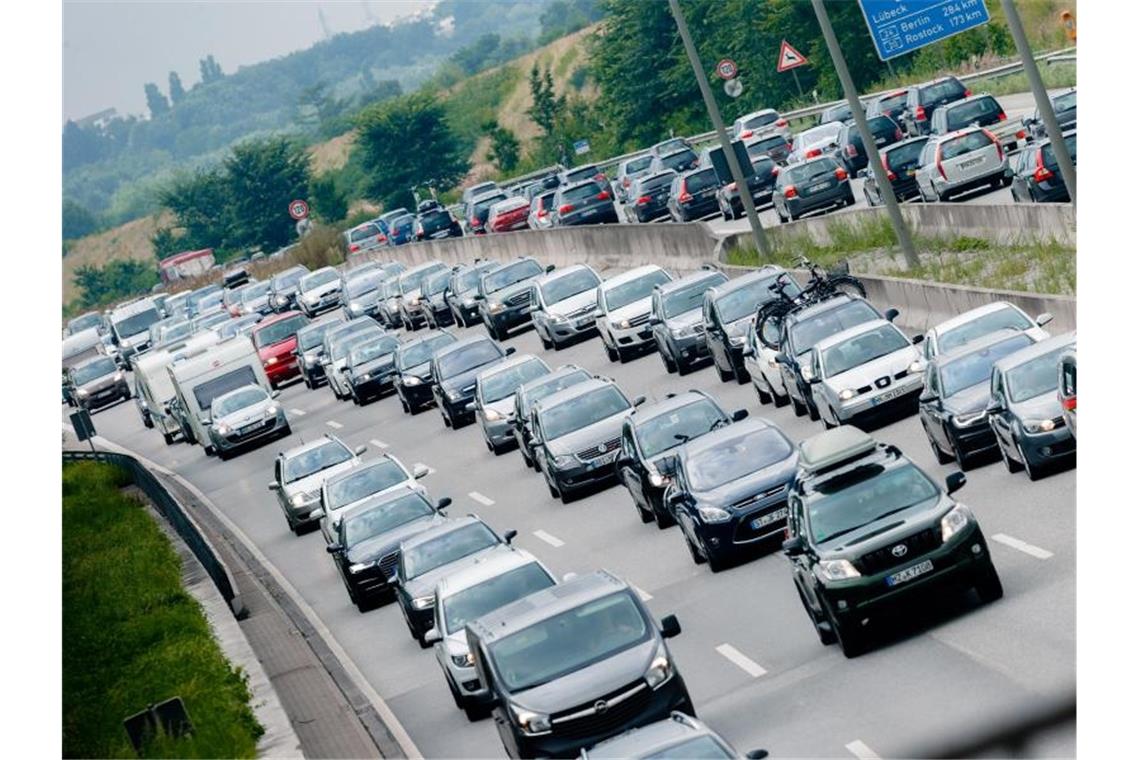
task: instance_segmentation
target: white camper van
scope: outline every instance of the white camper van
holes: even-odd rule
[[[149,428],[158,427],[167,445],[172,444],[176,435],[182,432],[182,426],[170,406],[176,395],[168,367],[177,361],[200,352],[218,343],[219,339],[217,332],[207,330],[189,337],[182,341],[133,357],[132,366],[135,388],[135,397],[144,425]]]
[[[243,337],[235,337],[196,354],[177,360],[168,367],[178,403],[195,440],[204,446],[208,455],[213,453],[208,430],[211,403],[215,397],[244,386],[254,384],[261,386],[270,394],[272,390],[258,354],[251,341]]]
[[[128,362],[134,354],[143,352],[149,348],[149,327],[161,319],[161,315],[153,300],[148,297],[120,306],[112,311],[109,318],[113,341],[118,345],[122,363]]]

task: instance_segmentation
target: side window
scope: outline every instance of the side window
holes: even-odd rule
[[[281,483],[282,481],[282,474],[281,469],[282,463],[280,459],[276,459],[274,466],[274,478],[276,482]]]
[[[621,441],[622,454],[623,458],[627,458],[632,460],[637,458],[636,449],[633,440],[633,434],[631,426],[627,424],[623,426],[623,431]]]

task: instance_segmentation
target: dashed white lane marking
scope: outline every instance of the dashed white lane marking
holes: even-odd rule
[[[370,439],[370,443],[374,446],[380,449],[384,449],[389,448],[388,444],[378,439]]]
[[[880,760],[880,756],[864,743],[860,740],[855,740],[845,745],[845,748],[853,755],[860,760]]]
[[[291,408],[288,412],[297,416],[304,416],[308,413],[303,410],[298,408]]]
[[[338,422],[333,420],[326,421],[326,425],[334,429],[339,429],[344,428],[342,424]]]
[[[556,548],[564,546],[564,542],[556,537],[542,530],[533,531],[533,535],[543,541]]]
[[[1033,545],[1011,536],[999,533],[991,536],[992,540],[1005,545],[1041,560],[1049,559],[1053,556],[1052,552]]]
[[[646,602],[652,599],[652,595],[647,592],[641,588],[635,585],[634,589],[642,601]]]
[[[417,462],[413,464],[413,469],[421,467],[426,469],[426,474],[429,475],[433,474],[437,471],[435,469],[421,462]]]
[[[495,504],[494,500],[475,491],[471,491],[468,495],[471,499],[484,506],[491,506]]]
[[[730,644],[724,643],[716,647],[716,651],[731,662],[739,667],[751,676],[755,678],[766,674],[767,670],[746,656]]]

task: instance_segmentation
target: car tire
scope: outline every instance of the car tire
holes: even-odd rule
[[[667,356],[666,354],[662,353],[661,356],[666,370],[668,374],[672,374],[677,373],[679,369],[678,364]]]
[[[165,445],[169,446],[174,443],[174,435],[170,433],[163,432],[163,438]]]
[[[975,583],[974,589],[983,603],[989,604],[998,600],[1004,596],[1004,590],[1000,579],[991,561],[988,566],[979,576]]]
[[[291,425],[287,424],[282,428],[280,437],[283,438],[290,436],[292,434]]]
[[[411,409],[403,396],[399,394],[398,395],[403,412],[407,414],[411,414]]]
[[[465,710],[465,704],[461,697],[450,676],[445,676],[445,680],[447,681],[449,691],[457,708],[461,710]]]
[[[207,457],[211,457],[216,455],[216,449],[211,445],[207,445],[203,448],[205,448],[205,453]]]
[[[734,374],[731,370],[725,371],[714,358],[714,363],[718,375],[721,382],[728,382],[734,378]]]
[[[836,642],[835,636],[829,622],[816,614],[809,604],[800,586],[796,583],[797,592],[805,611],[816,630],[819,639],[822,645],[828,646]]]
[[[789,394],[789,398],[791,402],[794,414],[797,417],[802,417],[806,415],[808,411],[806,405],[803,404]]]
[[[754,382],[753,386],[760,404],[765,405],[772,403],[773,399],[769,392],[761,389],[760,385]],[[761,380],[762,384],[765,381]]]
[[[933,453],[938,464],[942,465],[950,463],[954,457],[945,453],[937,443],[934,437],[930,432],[925,422],[923,422],[922,426],[930,444]]]
[[[653,521],[655,516],[652,510],[646,510],[638,500],[634,499],[634,503],[639,517],[643,524],[647,524]]]
[[[692,558],[694,562],[694,564],[699,565],[705,564],[706,560],[704,556],[699,551],[692,542],[687,533],[681,531]]]
[[[821,414],[821,418],[823,423],[826,430],[830,430],[839,426],[835,423],[831,422],[828,416]],[[837,419],[837,416],[832,409],[828,406],[828,412],[830,416]]]
[[[952,443],[952,450],[953,458],[958,467],[962,472],[966,472],[972,466],[971,455],[962,451],[960,447]]]
[[[863,654],[868,648],[868,638],[866,632],[850,627],[841,626],[832,612],[828,610],[828,621],[835,637],[836,641],[846,658],[851,659]]]
[[[663,506],[659,509],[653,505],[653,516],[659,530],[664,530],[677,524],[675,519],[668,509]]]
[[[820,421],[820,412],[814,403],[809,399],[805,404],[808,414],[809,420],[814,421]]]
[[[545,471],[542,471],[551,497],[558,500],[561,496],[560,490],[554,485]]]
[[[144,426],[148,429],[152,429],[155,427],[154,422],[152,418],[149,414],[145,414],[143,418],[143,422]]]
[[[726,561],[712,550],[702,540],[702,548],[708,567],[712,573],[719,573],[727,567]]]
[[[453,424],[451,418],[445,410],[441,410],[441,414],[444,424],[445,428],[453,429]]]
[[[1018,443],[1018,451],[1021,456],[1024,469],[1030,481],[1036,481],[1040,479],[1044,476],[1044,468],[1030,463],[1019,443]]]
[[[748,384],[751,380],[751,376],[745,367],[741,366],[739,367],[734,367],[733,372],[737,382],[740,385]]]
[[[873,203],[870,195],[865,186],[864,185],[863,191],[865,202],[868,207],[874,207],[875,204]]]
[[[611,363],[617,362],[619,358],[619,354],[615,349],[611,347],[603,341],[603,345],[605,349],[607,357]]]
[[[1023,465],[1009,456],[1004,446],[999,443],[999,451],[1004,465],[1009,473],[1016,473],[1024,469]]]

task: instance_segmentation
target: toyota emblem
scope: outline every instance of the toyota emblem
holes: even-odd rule
[[[594,706],[594,710],[596,714],[604,714],[608,709],[608,704],[606,700],[598,700]]]
[[[904,544],[900,544],[895,546],[891,549],[891,553],[896,557],[900,558],[906,555],[908,551],[908,547]]]

